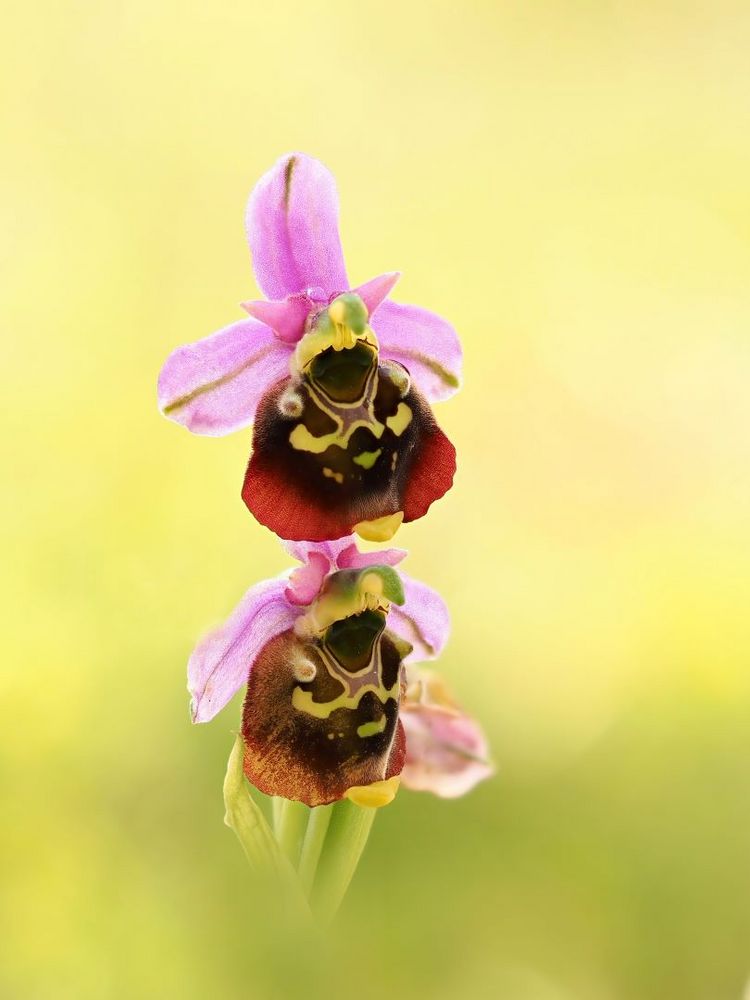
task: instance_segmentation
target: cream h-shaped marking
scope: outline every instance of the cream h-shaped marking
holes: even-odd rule
[[[312,434],[303,423],[298,423],[290,433],[289,442],[295,450],[305,451],[315,454],[323,454],[332,444],[346,449],[353,433],[360,427],[368,428],[378,440],[385,430],[385,425],[376,419],[374,412],[374,402],[378,385],[378,366],[374,366],[368,378],[361,399],[352,403],[335,404],[321,393],[309,378],[307,382],[307,388],[315,404],[337,424],[336,430],[318,437]]]
[[[388,700],[398,700],[400,692],[400,675],[390,689],[384,687],[382,680],[382,667],[380,649],[379,639],[372,659],[364,668],[354,675],[340,670],[324,646],[319,651],[329,674],[344,685],[345,690],[333,700],[324,703],[314,702],[311,691],[304,691],[301,687],[295,686],[292,697],[292,704],[295,709],[319,719],[327,719],[336,710],[340,708],[355,710],[367,692],[372,692],[384,706]]]
[[[397,437],[403,435],[414,417],[411,408],[404,402],[399,403],[396,413],[386,418],[385,425],[374,416],[374,404],[378,383],[378,372],[376,366],[369,377],[361,400],[350,404],[335,404],[317,390],[312,383],[308,381],[308,390],[317,406],[339,426],[327,435],[314,436],[303,423],[298,423],[289,435],[289,442],[294,449],[320,455],[333,445],[346,449],[353,433],[360,427],[368,428],[379,440],[387,426]],[[369,468],[365,460],[359,463],[365,468]],[[364,451],[358,458],[372,454]]]

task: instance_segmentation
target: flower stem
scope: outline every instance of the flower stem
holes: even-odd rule
[[[292,800],[283,800],[277,835],[279,845],[293,867],[296,869],[299,863],[302,845],[304,838],[310,810],[304,803]]]
[[[310,810],[308,823],[302,847],[298,872],[304,893],[309,897],[326,837],[333,810],[333,805],[316,807]]]
[[[223,788],[225,808],[225,824],[234,831],[252,868],[259,876],[273,879],[281,888],[283,900],[291,914],[309,918],[309,909],[295,873],[287,858],[280,849],[262,812],[250,795],[245,779],[242,766],[243,746],[241,737],[237,736],[229,760]]]
[[[327,836],[312,890],[311,903],[314,912],[326,921],[333,919],[344,897],[364,850],[376,812],[376,808],[359,806],[347,800],[343,800],[333,805]]]
[[[274,833],[278,838],[283,810],[283,804],[285,800],[275,795],[272,799],[272,824]]]

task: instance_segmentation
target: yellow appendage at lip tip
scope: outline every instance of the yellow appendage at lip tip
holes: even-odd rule
[[[379,808],[390,804],[396,796],[400,783],[400,776],[395,776],[389,779],[376,782],[366,786],[354,786],[345,793],[345,797],[355,805],[368,808]]]
[[[403,522],[403,510],[372,520],[361,521],[354,525],[353,531],[365,540],[375,542],[389,541],[394,535]]]

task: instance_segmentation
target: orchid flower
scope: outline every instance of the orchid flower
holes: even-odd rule
[[[428,587],[392,569],[407,553],[393,549],[361,554],[351,537],[328,543],[287,543],[287,548],[303,565],[250,589],[226,623],[203,639],[190,657],[188,672],[194,722],[205,722],[212,718],[246,682],[247,692],[243,711],[244,769],[249,780],[262,791],[313,806],[336,801],[353,789],[391,780],[402,770],[405,754],[404,735],[398,719],[404,661],[437,657],[445,644],[448,630],[448,612],[440,597]]]
[[[242,303],[250,318],[232,324],[203,340],[175,349],[159,375],[159,405],[164,414],[195,433],[221,436],[254,423],[253,448],[241,495],[255,518],[284,538],[321,541],[340,538],[354,531],[369,540],[388,541],[403,521],[416,520],[452,486],[456,451],[436,424],[429,402],[448,398],[459,387],[462,355],[457,335],[450,323],[421,307],[394,303],[387,298],[400,274],[390,271],[351,289],[344,264],[338,229],[338,200],[333,176],[319,161],[297,152],[283,157],[257,183],[247,207],[246,226],[257,282],[268,299]]]
[[[494,773],[494,766],[489,762],[487,742],[479,724],[459,708],[441,677],[431,671],[410,667],[408,687],[400,709],[400,718],[406,733],[406,757],[401,776],[404,786],[412,790],[431,792],[440,797],[451,798],[466,794],[477,784]]]

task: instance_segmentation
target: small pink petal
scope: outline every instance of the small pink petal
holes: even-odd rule
[[[263,648],[270,639],[292,627],[300,612],[283,597],[287,581],[284,577],[261,582],[250,589],[225,623],[205,636],[194,649],[188,664],[188,689],[192,697],[191,713],[194,722],[207,722],[220,711],[247,680],[252,665]]]
[[[447,641],[450,630],[450,621],[448,609],[441,597],[435,590],[403,573],[399,573],[404,589],[405,601],[402,606],[392,605],[388,617],[388,628],[413,645],[413,652],[406,657],[405,663],[436,659],[442,651]]]
[[[331,568],[331,562],[322,552],[313,551],[309,553],[308,560],[299,567],[293,570],[289,578],[289,583],[284,594],[293,605],[309,605],[317,596],[322,586],[324,580]]]
[[[350,540],[352,536],[339,540],[350,543],[340,552],[336,563],[339,568],[362,568],[373,565],[385,565],[394,566],[401,562],[408,554],[406,550],[398,549],[387,549],[371,552],[360,552],[354,542]]]
[[[372,565],[395,565],[402,561],[408,553],[400,549],[384,549],[366,553],[360,552],[357,546],[355,536],[347,535],[335,540],[321,542],[280,540],[288,553],[301,562],[307,562],[314,553],[321,553],[326,556],[332,566],[339,569],[352,568],[361,568]]]
[[[397,565],[407,554],[406,550],[388,549],[367,553],[359,552],[353,536],[349,535],[337,540],[323,542],[293,541],[281,540],[288,553],[303,564],[290,574],[286,597],[292,603],[298,605],[309,605],[319,592],[327,575],[338,569],[358,569],[375,565]]]
[[[242,303],[242,307],[252,316],[273,329],[281,340],[290,344],[296,343],[303,335],[306,320],[309,314],[315,307],[315,303],[305,295],[298,295],[282,300],[269,301],[265,300],[250,301]]]
[[[385,273],[351,290],[362,299],[371,317],[386,298],[401,276],[399,271]]]
[[[382,303],[371,325],[378,336],[381,358],[395,360],[408,369],[416,385],[430,401],[445,400],[457,391],[461,383],[462,361],[462,350],[456,331],[446,320],[420,307],[395,303],[391,300]]]
[[[290,348],[282,343],[270,328],[252,319],[243,319],[200,341],[179,347],[170,354],[161,371],[158,382],[159,408],[164,415],[185,426],[194,433],[217,436],[235,431],[252,423],[258,403],[267,389],[289,373]]]
[[[305,563],[316,553],[320,553],[326,557],[332,566],[336,565],[340,552],[353,542],[353,536],[346,536],[332,541],[295,541],[280,539],[283,546],[289,554],[299,561]]]
[[[349,289],[338,229],[338,198],[333,175],[322,163],[302,153],[292,153],[284,156],[259,180],[249,199],[246,215],[246,229],[256,277],[260,288],[269,299],[280,299],[318,285],[328,295]]]

